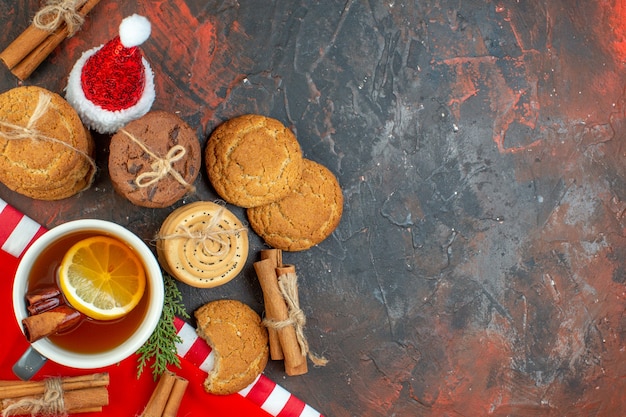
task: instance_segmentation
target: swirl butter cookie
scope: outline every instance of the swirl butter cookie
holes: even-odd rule
[[[247,259],[249,247],[247,230],[233,213],[221,205],[206,201],[199,201],[182,206],[172,212],[163,223],[157,236],[157,256],[163,268],[176,279],[194,287],[207,288],[224,284],[237,276],[244,266]]]
[[[217,127],[208,140],[205,152],[205,160],[208,177],[216,192],[229,203],[242,207],[255,207],[277,201],[290,193],[300,180],[303,160],[301,148],[293,132],[276,119],[254,114],[249,114],[230,119]]]
[[[226,299],[209,302],[194,312],[197,323],[197,334],[211,346],[215,355],[214,367],[204,382],[204,387],[207,392],[219,395],[226,395],[238,392],[251,384],[263,371],[268,361],[269,353],[267,329],[263,326],[260,316],[247,305],[239,301]]]
[[[301,181],[293,191],[281,200],[265,205],[247,209],[247,215],[250,223],[250,227],[272,247],[286,251],[300,251],[305,250],[321,242],[329,236],[339,224],[343,209],[343,197],[341,188],[336,178],[327,167],[305,158]]]
[[[191,127],[176,115],[163,111],[153,111],[129,123],[112,136],[108,163],[109,173],[115,190],[136,205],[151,208],[161,208],[170,206],[194,189],[193,184],[200,170],[202,159],[200,145],[197,136]]]
[[[92,137],[84,126],[75,110],[58,94],[36,86],[26,86],[12,89],[0,94],[0,179],[8,188],[34,199],[47,200],[56,200],[69,197],[90,186],[95,175],[95,164],[93,160],[94,145]]]

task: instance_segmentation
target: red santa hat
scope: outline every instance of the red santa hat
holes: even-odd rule
[[[151,24],[145,17],[135,14],[123,19],[119,27],[119,35],[105,44],[87,51],[78,60],[70,73],[66,90],[66,99],[77,111],[85,125],[100,133],[113,133],[129,122],[142,116],[149,111],[154,101],[155,95],[153,73],[139,46],[147,40],[151,31]]]

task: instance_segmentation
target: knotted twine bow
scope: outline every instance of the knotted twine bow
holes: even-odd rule
[[[9,140],[19,140],[23,139],[42,140],[57,143],[70,149],[84,157],[92,167],[91,177],[84,189],[89,188],[94,178],[97,169],[95,161],[86,153],[61,140],[47,136],[36,130],[34,127],[41,117],[47,112],[51,102],[52,97],[44,92],[40,92],[37,105],[26,126],[24,127],[0,120],[0,125],[9,129],[8,131],[0,131],[0,137]]]
[[[77,11],[87,0],[48,0],[45,7],[39,10],[34,17],[33,22],[34,26],[42,30],[53,32],[64,22],[68,29],[68,37],[73,36],[80,28],[84,22],[84,17]]]
[[[195,231],[186,226],[178,225],[175,233],[163,235],[157,234],[156,239],[171,239],[182,238],[192,240],[196,240],[202,243],[203,252],[212,256],[219,257],[232,248],[225,236],[229,237],[248,230],[244,227],[228,229],[224,229],[219,226],[223,219],[223,214],[225,209],[222,205],[210,218],[209,221],[203,229]],[[219,250],[215,251],[208,247],[211,242],[218,244]]]
[[[64,401],[64,392],[62,386],[62,378],[49,378],[44,381],[44,392],[42,397],[26,397],[6,407],[2,412],[2,417],[17,415],[22,415],[26,412],[31,415],[42,415],[67,416],[67,412]]]
[[[169,174],[178,182],[186,188],[190,192],[194,192],[196,187],[186,182],[180,173],[174,169],[172,165],[183,158],[186,153],[186,149],[181,145],[175,145],[169,150],[164,158],[161,158],[145,146],[146,145],[123,128],[119,130],[126,135],[146,153],[154,160],[151,166],[152,171],[142,173],[135,179],[135,183],[138,187],[143,188],[148,187],[155,184]]]
[[[297,278],[297,274],[288,272],[278,277],[278,285],[288,308],[288,319],[279,321],[268,319],[263,319],[263,324],[267,327],[278,330],[290,326],[294,326],[299,346],[303,356],[308,356],[315,366],[324,366],[329,362],[326,358],[317,356],[311,352],[306,338],[304,334],[304,329],[306,322],[306,317],[299,305]]]

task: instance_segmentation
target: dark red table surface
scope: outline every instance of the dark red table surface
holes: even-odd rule
[[[285,261],[298,267],[301,303],[308,318],[306,332],[313,351],[329,358],[329,364],[297,377],[286,377],[281,362],[269,363],[266,374],[327,416],[618,416],[626,414],[626,210],[625,117],[626,1],[514,0],[486,2],[477,0],[272,2],[171,0],[119,2],[103,0],[89,15],[81,32],[63,43],[23,85],[38,85],[62,94],[68,73],[82,52],[115,36],[121,18],[140,12],[152,21],[152,36],[142,47],[155,73],[157,97],[153,108],[180,114],[197,132],[201,144],[219,122],[247,112],[275,116],[295,131],[306,157],[325,164],[339,177],[345,199],[344,215],[336,232],[320,245],[305,252],[285,253]],[[93,217],[117,221],[149,241],[172,209],[190,201],[218,199],[204,174],[196,181],[197,193],[167,209],[136,208],[113,191],[107,172],[108,136],[96,135],[99,173],[91,190],[59,202],[33,201],[0,186],[0,197],[49,228],[74,218]],[[189,312],[211,299],[238,298],[262,313],[262,296],[252,266],[264,244],[253,233],[249,261],[241,276],[221,288],[200,290],[180,285]],[[25,28],[39,6],[39,1],[0,1],[0,43],[3,48]],[[23,84],[2,70],[1,91]],[[242,219],[244,211],[230,207]]]

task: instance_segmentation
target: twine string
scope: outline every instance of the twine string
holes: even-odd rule
[[[329,362],[326,358],[313,354],[310,350],[308,342],[304,333],[304,329],[306,322],[306,317],[299,304],[297,277],[296,273],[286,273],[278,277],[278,282],[279,288],[288,308],[288,315],[287,319],[280,321],[268,319],[263,320],[264,325],[270,328],[278,330],[290,326],[294,326],[296,332],[296,336],[301,352],[303,356],[308,356],[315,366],[324,366]]]
[[[78,31],[84,22],[84,17],[77,11],[87,0],[48,0],[43,8],[38,11],[34,17],[33,22],[34,26],[39,29],[51,32],[55,31],[64,22],[68,29],[68,36],[71,37]]]
[[[86,159],[92,168],[91,177],[84,189],[89,188],[94,178],[97,169],[95,161],[90,155],[83,151],[78,149],[70,144],[59,139],[45,135],[36,129],[35,125],[43,115],[47,113],[52,97],[48,94],[44,92],[40,92],[37,104],[26,126],[22,126],[0,120],[0,126],[7,128],[7,130],[0,131],[0,138],[11,140],[22,140],[26,139],[47,141],[59,144],[77,153]]]
[[[48,94],[41,92],[39,96],[38,101],[36,107],[27,124],[26,129],[28,130],[32,130],[41,117],[46,113],[51,102],[52,97]]]
[[[178,225],[173,234],[157,235],[156,239],[174,239],[181,238],[195,241],[199,241],[202,245],[203,252],[211,256],[220,257],[229,251],[231,246],[229,240],[229,238],[247,230],[245,227],[234,228],[230,229],[224,229],[218,226],[223,220],[224,207],[220,207],[213,216],[211,216],[207,224],[203,229],[194,231],[188,227],[183,225]],[[214,250],[210,248],[210,243],[216,243],[219,250]]]
[[[173,164],[183,158],[186,153],[186,149],[181,145],[176,145],[169,149],[165,157],[161,158],[149,149],[144,143],[124,129],[119,129],[127,136],[147,154],[155,161],[151,165],[152,171],[145,172],[137,176],[134,182],[138,187],[143,188],[151,186],[157,183],[168,175],[170,175],[190,192],[195,192],[195,187],[187,182],[180,173],[173,168]]]
[[[170,171],[176,177],[177,172],[173,171],[172,164],[182,159],[186,153],[185,148],[181,145],[176,145],[169,150],[164,158],[157,158],[155,162],[151,165],[152,171],[150,172],[144,172],[137,177],[135,182],[140,187],[147,187],[153,185],[166,176]]]
[[[10,129],[8,132],[0,132],[0,136],[6,139],[24,139],[33,137],[42,138],[43,136],[33,128],[41,117],[46,113],[51,102],[51,96],[42,92],[39,95],[37,104],[25,127],[2,121],[0,121],[0,125],[4,126]],[[55,138],[46,138],[58,143],[60,142],[65,143]]]
[[[44,382],[44,394],[40,397],[27,397],[13,403],[8,406],[3,410],[2,417],[17,415],[21,415],[25,412],[33,416],[42,414],[44,415],[67,416],[67,412],[64,401],[64,391],[62,385],[62,378],[47,378]]]

